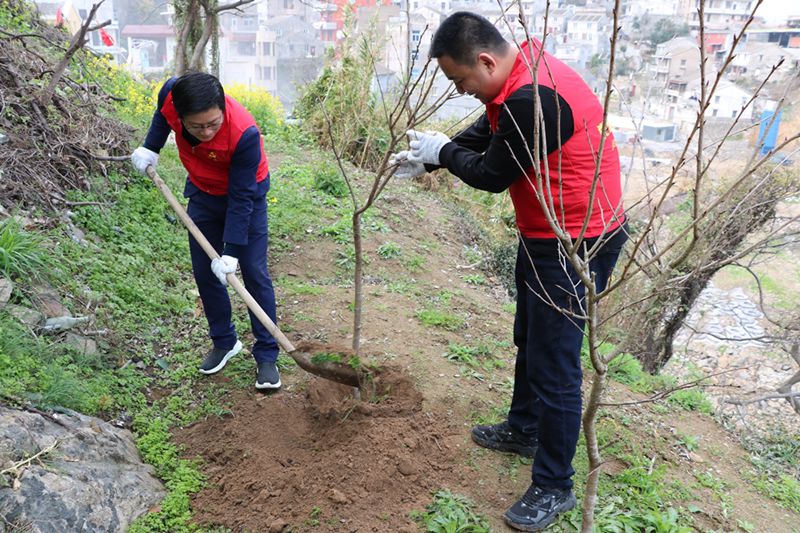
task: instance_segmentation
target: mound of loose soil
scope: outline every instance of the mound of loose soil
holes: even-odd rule
[[[236,531],[281,531],[287,525],[295,529],[324,522],[329,531],[417,531],[409,513],[424,508],[431,500],[431,492],[442,487],[443,481],[459,477],[464,452],[457,443],[463,441],[463,428],[421,412],[422,398],[409,379],[396,370],[386,368],[376,377],[374,393],[368,398],[354,399],[352,388],[315,378],[308,383],[307,391],[262,396],[245,393],[235,400],[231,416],[201,422],[180,432],[175,438],[204,459],[211,488],[200,493],[193,501],[196,520],[201,523],[222,524]]]

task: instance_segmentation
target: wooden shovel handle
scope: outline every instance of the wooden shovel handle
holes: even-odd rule
[[[183,206],[179,203],[166,184],[159,176],[153,166],[148,166],[146,172],[185,226],[211,259],[219,258],[219,255],[188,215]],[[228,282],[244,301],[248,308],[268,330],[284,350],[288,353],[294,352],[295,348],[289,339],[285,336],[233,273],[228,273],[227,278]]]

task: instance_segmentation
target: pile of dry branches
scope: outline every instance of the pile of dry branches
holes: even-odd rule
[[[2,8],[25,22],[28,30],[15,30],[0,29],[0,145],[0,206],[6,209],[43,207],[48,210],[55,210],[66,206],[65,191],[76,189],[88,190],[91,186],[90,175],[106,174],[104,162],[128,153],[133,128],[109,117],[107,112],[111,97],[103,92],[97,84],[78,81],[79,74],[91,52],[83,48],[85,32],[92,29],[87,20],[83,35],[70,37],[62,31],[44,24],[23,0],[8,0]]]

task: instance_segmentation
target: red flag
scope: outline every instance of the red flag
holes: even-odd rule
[[[55,26],[58,27],[62,26],[64,21],[63,19],[62,8],[59,6],[57,9],[55,21]]]
[[[100,28],[99,31],[101,39],[104,44],[109,47],[114,45],[114,42],[111,36],[106,32],[104,28]]]

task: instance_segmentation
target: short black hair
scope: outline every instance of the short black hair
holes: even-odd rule
[[[224,90],[219,80],[210,74],[199,72],[189,72],[178,78],[171,90],[174,106],[180,118],[205,111],[217,107],[223,111],[225,110],[225,97]]]
[[[470,66],[474,65],[478,54],[485,51],[501,54],[505,52],[509,45],[497,29],[489,20],[475,13],[464,11],[460,11],[452,14],[446,18],[435,32],[430,49],[430,58],[439,58],[446,55],[453,59],[457,63]]]

